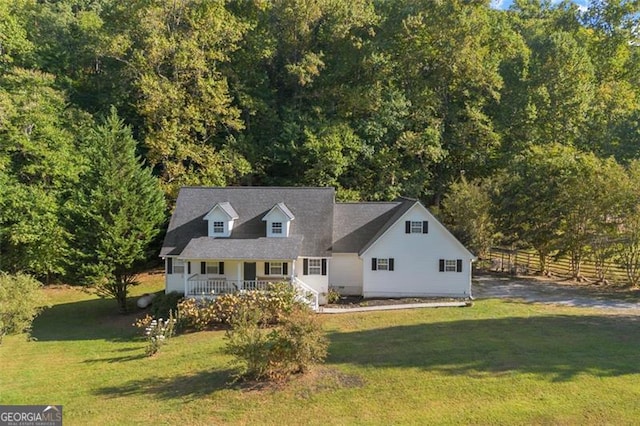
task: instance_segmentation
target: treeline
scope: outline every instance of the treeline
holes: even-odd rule
[[[455,182],[497,181],[506,176],[504,192],[521,180],[528,202],[501,205],[505,216],[524,223],[528,214],[542,208],[548,194],[528,185],[533,176],[517,178],[513,168],[524,166],[529,155],[566,150],[622,169],[628,176],[640,149],[640,60],[637,27],[639,4],[630,0],[593,1],[586,12],[569,2],[516,0],[510,11],[491,10],[488,1],[448,0],[144,0],[6,0],[0,3],[0,248],[0,269],[25,271],[41,276],[65,276],[78,268],[70,253],[83,250],[75,240],[82,215],[72,203],[88,166],[87,157],[98,127],[116,132],[131,130],[136,153],[152,171],[170,206],[182,185],[312,185],[337,187],[340,200],[388,200],[400,195],[415,196],[430,205],[439,205]],[[496,224],[503,234],[529,242],[512,222],[500,219]],[[584,172],[567,163],[562,176]],[[617,221],[618,211],[613,210],[605,221]]]
[[[594,266],[598,281],[605,282],[611,278],[611,264],[619,265],[626,273],[627,283],[634,285],[640,284],[640,160],[634,160],[625,167],[611,158],[603,159],[592,153],[582,152],[573,147],[555,144],[543,147],[535,146],[516,156],[505,170],[490,179],[468,181],[464,178],[452,185],[442,204],[441,214],[456,235],[482,258],[488,253],[491,245],[498,244],[519,248],[534,248],[537,254],[541,273],[548,274],[550,261],[568,257],[572,277],[582,279],[581,267],[586,260]]]

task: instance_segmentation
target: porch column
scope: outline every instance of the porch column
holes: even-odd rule
[[[294,258],[291,263],[292,264],[291,271],[291,278],[290,276],[291,282],[293,282],[295,275],[296,261]]]
[[[244,284],[242,280],[242,267],[243,263],[242,261],[238,261],[237,266],[237,270],[236,279],[238,283],[238,289],[240,290],[244,289]]]
[[[184,288],[184,292],[185,298],[188,294],[187,289],[187,284],[188,272],[187,265],[188,261],[184,259],[183,264],[183,268]]]

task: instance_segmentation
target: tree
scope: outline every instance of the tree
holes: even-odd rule
[[[457,238],[467,247],[481,258],[487,254],[497,235],[494,219],[492,215],[492,206],[489,182],[476,181],[468,182],[464,176],[459,180],[451,185],[448,193],[444,197],[441,210],[443,221]]]
[[[617,257],[619,265],[625,270],[629,284],[636,286],[640,281],[640,171],[640,162],[634,160],[629,166],[628,171],[629,180],[625,193],[626,199],[620,212],[620,220],[617,229],[621,242],[618,246],[619,250]]]
[[[165,202],[157,181],[149,169],[144,167],[135,154],[135,142],[129,128],[125,126],[112,108],[111,114],[93,130],[84,142],[83,152],[86,162],[77,190],[68,206],[71,244],[74,248],[73,265],[84,282],[95,284],[103,297],[114,296],[122,312],[127,312],[126,299],[129,286],[135,284],[134,278],[140,263],[148,257],[148,246],[158,232],[158,228],[164,218]]]
[[[250,171],[249,164],[236,148],[234,134],[243,128],[239,110],[234,104],[223,68],[230,60],[230,55],[237,47],[247,27],[228,11],[224,1],[186,0],[171,1],[153,0],[133,5],[129,2],[122,2],[129,8],[128,21],[114,31],[107,55],[127,64],[127,75],[136,93],[135,101],[137,112],[142,120],[146,157],[159,175],[165,192],[173,199],[182,185],[224,185],[238,183],[239,179]]]
[[[89,119],[85,114],[66,105],[67,99],[65,93],[54,88],[54,76],[18,67],[12,66],[0,73],[0,170],[4,175],[3,195],[0,199],[0,269],[13,272],[22,271],[47,279],[54,275],[63,273],[66,248],[63,225],[59,222],[59,207],[64,201],[67,189],[76,182],[79,170],[75,153],[75,139]]]
[[[558,247],[562,221],[564,217],[563,205],[559,202],[562,192],[566,190],[565,182],[574,175],[574,158],[576,150],[556,143],[548,147],[534,146],[515,158],[499,184],[500,190],[496,192],[495,201],[497,210],[496,215],[499,219],[499,225],[514,243],[520,243],[535,249],[538,253],[542,274],[548,274],[547,262],[549,257]]]

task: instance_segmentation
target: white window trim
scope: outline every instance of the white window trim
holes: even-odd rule
[[[390,270],[389,269],[389,258],[377,258],[377,270],[386,271]]]
[[[271,225],[271,233],[273,234],[282,235],[284,231],[284,226],[282,222],[272,222]]]
[[[206,262],[206,274],[209,275],[219,275],[219,262]],[[212,268],[212,271],[215,270],[215,272],[210,272],[210,268]]]
[[[423,232],[423,222],[421,221],[410,221],[410,233],[412,234],[417,233],[422,234]]]
[[[186,269],[186,263],[182,260],[177,259],[173,259],[173,274],[184,274]]]
[[[445,263],[444,272],[457,272],[457,260],[455,259],[445,259]]]
[[[284,264],[284,262],[279,262],[275,261],[277,262],[269,262],[269,275],[279,276],[283,276]],[[280,273],[274,273],[274,269],[279,269]]]
[[[318,258],[309,258],[308,261],[308,275],[321,275],[322,273],[322,259]]]
[[[213,233],[216,234],[224,234],[225,230],[224,222],[222,221],[214,221],[212,227],[213,225]]]

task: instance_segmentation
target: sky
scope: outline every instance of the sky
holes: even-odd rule
[[[492,7],[498,9],[508,9],[511,4],[512,4],[512,0],[492,0],[491,3]],[[589,0],[573,0],[573,2],[577,4],[581,9],[585,9],[585,11],[588,6],[589,2]],[[554,3],[558,3],[561,1],[559,0],[553,0]]]

